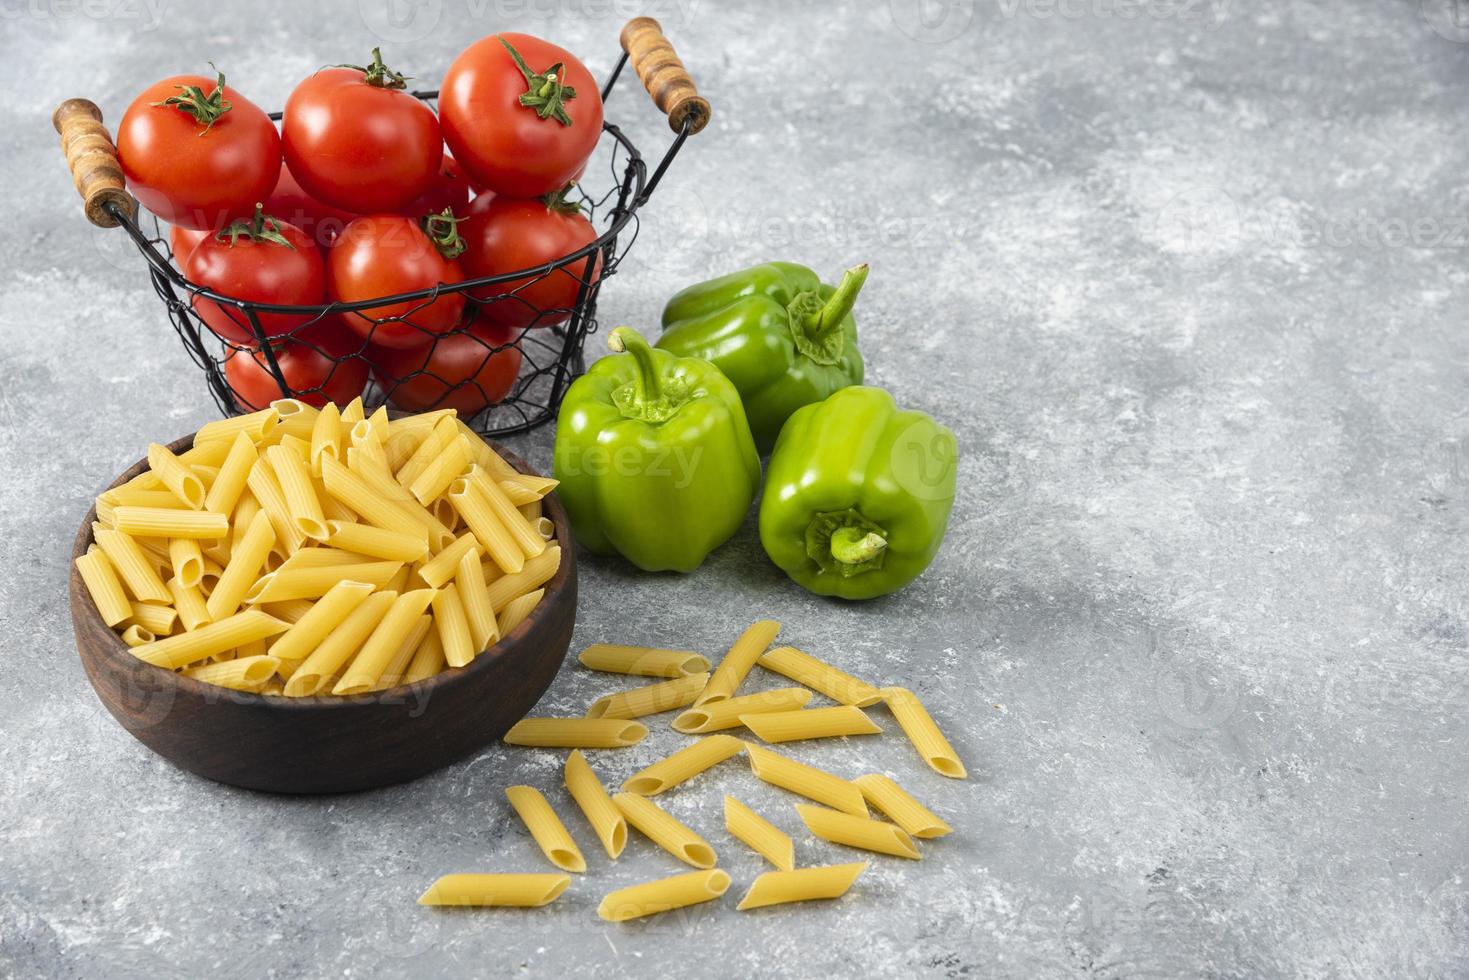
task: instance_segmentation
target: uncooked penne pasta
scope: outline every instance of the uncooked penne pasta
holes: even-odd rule
[[[202,551],[197,539],[179,538],[172,538],[169,543],[170,564],[173,575],[190,586],[197,586],[202,574]]]
[[[863,861],[846,864],[767,872],[757,877],[737,906],[737,910],[743,911],[780,904],[821,899],[835,899],[845,894],[860,875],[867,869],[869,862]]]
[[[174,624],[177,619],[177,612],[172,606],[150,603],[134,603],[130,622],[141,626],[158,638],[172,634]]]
[[[327,546],[304,547],[281,562],[275,570],[289,570],[339,565],[365,564],[383,560],[366,555]]]
[[[355,423],[366,419],[363,402],[361,396],[357,396],[340,410],[340,420],[344,431],[348,431]]]
[[[290,697],[312,696],[320,692],[363,645],[398,597],[394,592],[377,592],[369,596],[347,615],[294,671],[285,686],[285,694]]]
[[[247,480],[247,486],[259,504],[261,510],[267,514],[276,533],[276,539],[287,554],[292,553],[302,545],[307,538],[292,518],[282,489],[268,459],[262,455],[252,468]]]
[[[598,718],[636,718],[667,711],[690,704],[707,682],[709,674],[702,673],[683,676],[659,683],[644,686],[603,696],[593,703],[587,712],[587,717]]]
[[[636,794],[623,792],[613,795],[614,803],[630,825],[654,843],[680,860],[697,868],[712,868],[717,859],[714,849],[694,831],[647,798]]]
[[[954,750],[916,695],[906,689],[898,687],[887,687],[882,690],[885,702],[914,747],[929,766],[941,774],[951,778],[961,779],[967,777],[967,771]]]
[[[556,574],[560,564],[561,548],[553,544],[541,554],[527,560],[522,571],[502,576],[489,583],[487,591],[492,606],[498,614],[515,598],[525,595],[542,586]],[[501,634],[508,632],[501,623]]]
[[[486,471],[497,480],[519,475],[517,470],[506,461],[461,419],[457,418],[452,421],[459,432],[470,437],[472,461]]]
[[[597,835],[610,859],[616,859],[623,851],[627,838],[627,823],[580,750],[573,750],[568,756],[563,773],[566,787]]]
[[[249,475],[258,458],[258,450],[247,434],[241,431],[234,439],[228,453],[206,495],[204,508],[208,511],[227,515],[232,513],[244,490]]]
[[[425,531],[432,547],[441,548],[453,540],[455,536],[410,494],[396,483],[383,460],[374,460],[367,463],[361,462],[361,453],[355,448],[348,451],[348,468],[366,484],[372,492],[388,502]]]
[[[783,645],[767,652],[757,660],[760,666],[782,675],[843,704],[861,707],[869,707],[882,701],[882,693],[871,685],[793,647]]]
[[[278,660],[270,655],[244,656],[232,660],[195,667],[184,671],[185,675],[199,681],[217,686],[252,692],[260,690],[275,674]]]
[[[447,445],[459,438],[459,434],[451,418],[442,418],[431,427],[410,457],[394,472],[395,479],[403,489],[409,489],[414,481],[424,472],[443,451]]]
[[[90,550],[75,560],[75,566],[106,625],[110,627],[116,626],[132,614],[131,604],[110,561],[101,549]]]
[[[496,519],[507,531],[526,557],[532,557],[545,551],[546,542],[520,512],[495,480],[481,466],[473,465],[468,472],[467,481],[489,506]]]
[[[497,483],[514,505],[519,506],[539,501],[559,485],[559,481],[551,478],[518,473],[512,476],[505,476],[498,479]]]
[[[229,543],[231,552],[238,548],[254,517],[261,509],[259,503],[247,487],[241,494],[231,517],[232,527]],[[222,565],[227,563],[227,554],[224,558],[217,557],[217,552],[206,551],[206,555],[213,557]]]
[[[615,891],[605,896],[598,907],[598,915],[606,921],[619,922],[643,917],[718,899],[727,891],[731,883],[730,876],[722,870],[714,869],[687,873],[637,885]]]
[[[435,593],[432,602],[435,622],[448,666],[457,668],[466,666],[479,651],[474,646],[466,614],[455,584],[451,582]]]
[[[127,647],[133,648],[149,644],[155,640],[155,636],[144,627],[138,624],[132,624],[125,628],[119,636]]]
[[[794,869],[794,844],[792,838],[733,796],[725,795],[724,801],[725,830],[784,872]]]
[[[526,556],[505,527],[493,512],[482,494],[464,478],[452,482],[446,494],[463,521],[486,551],[500,568],[507,573],[517,573],[523,570]]]
[[[207,602],[208,617],[213,621],[218,621],[235,613],[259,576],[267,555],[277,540],[270,517],[263,511],[256,513],[238,549],[234,551],[217,584],[211,592]]]
[[[803,688],[781,688],[710,703],[684,711],[672,721],[672,728],[685,734],[702,734],[740,727],[742,716],[760,713],[798,710],[806,705],[812,697],[812,692]]]
[[[740,754],[745,744],[739,739],[726,735],[713,735],[701,739],[654,763],[628,778],[622,787],[625,792],[648,796],[654,796],[683,783],[719,763]]]
[[[741,723],[758,737],[769,743],[779,743],[799,740],[874,734],[881,734],[882,729],[877,725],[859,708],[847,704],[815,709],[754,713],[739,716]]]
[[[125,533],[117,530],[97,528],[94,532],[94,537],[99,548],[104,553],[117,576],[137,601],[169,602],[170,597],[151,558],[145,554],[136,541]]]
[[[430,587],[441,588],[456,577],[459,560],[467,553],[473,553],[477,556],[482,553],[482,549],[472,533],[464,533],[436,555],[421,564],[417,572]]]
[[[572,879],[566,874],[504,873],[461,873],[445,875],[436,880],[418,899],[418,904],[427,906],[536,908],[548,905],[566,891]]]
[[[286,631],[273,645],[272,654],[283,661],[301,661],[310,655],[332,631],[363,603],[374,590],[373,584],[348,579],[337,583]],[[270,604],[273,609],[277,604]]]
[[[310,438],[309,461],[311,474],[319,478],[321,474],[321,460],[324,455],[340,461],[342,456],[340,416],[340,411],[334,402],[328,401],[315,418]]]
[[[733,697],[751,668],[778,633],[781,624],[772,620],[761,620],[748,627],[730,648],[711,676],[709,683],[694,703],[699,706]]]
[[[168,490],[145,490],[129,487],[125,485],[105,492],[97,498],[96,507],[99,522],[110,528],[115,523],[114,511],[117,506],[137,506],[159,508],[185,509],[186,505]]]
[[[544,589],[538,589],[511,600],[501,611],[497,619],[497,628],[500,636],[506,636],[529,617],[544,596]]]
[[[435,590],[422,589],[399,594],[345,670],[341,679],[332,689],[332,694],[345,695],[369,691],[376,686],[384,671],[429,605]]]
[[[281,445],[267,447],[265,454],[271,465],[283,494],[287,509],[294,526],[307,538],[317,541],[324,541],[330,533],[306,463],[294,450]]]
[[[555,523],[550,519],[545,517],[537,516],[532,522],[532,526],[544,541],[548,542],[555,539]]]
[[[417,561],[425,557],[429,550],[427,542],[421,537],[403,534],[369,525],[332,520],[327,520],[329,534],[324,543],[334,548],[380,559],[407,562]]]
[[[922,856],[910,836],[897,825],[853,815],[825,807],[797,803],[796,808],[806,826],[813,834],[828,841],[875,852],[916,860],[920,860]]]
[[[507,798],[547,859],[563,871],[583,872],[587,869],[585,859],[564,825],[542,793],[532,786],[510,786],[505,790]]]
[[[217,584],[223,570],[218,562],[206,557],[203,563],[203,570],[199,587],[201,594],[207,597]]]
[[[200,510],[119,506],[113,510],[114,527],[125,534],[143,537],[208,539],[219,539],[229,535],[229,520],[225,515]]]
[[[459,563],[455,581],[457,595],[463,608],[474,651],[481,652],[490,648],[499,638],[500,634],[494,610],[490,606],[481,565],[477,554],[472,551],[466,551]]]
[[[295,599],[274,603],[262,604],[256,607],[274,616],[294,624],[299,623],[316,605],[319,600],[301,599]]]
[[[174,607],[177,612],[179,621],[185,631],[191,631],[210,621],[206,602],[198,587],[185,586],[175,577],[166,582],[166,586],[171,595]],[[273,615],[273,611],[265,610]]]
[[[339,582],[348,579],[369,583],[380,589],[385,588],[396,573],[405,566],[399,562],[368,562],[335,566],[303,567],[288,569],[283,568],[260,577],[247,592],[245,598],[250,603],[274,602],[299,598],[312,598],[323,595]]]
[[[416,650],[403,679],[403,684],[412,684],[438,674],[446,664],[441,638],[435,629],[431,628]]]
[[[289,624],[256,610],[249,610],[203,626],[195,630],[170,636],[133,649],[133,654],[146,662],[169,669],[184,667],[218,654],[233,650],[244,644],[284,632]]]
[[[421,613],[392,656],[372,690],[376,691],[387,690],[403,683],[408,667],[424,639],[433,629],[432,615]]]
[[[512,727],[502,738],[507,744],[536,747],[567,748],[619,748],[634,745],[648,735],[648,729],[635,720],[535,717],[523,719]]]
[[[428,532],[424,527],[392,502],[379,496],[362,478],[334,459],[324,456],[321,461],[323,483],[327,492],[350,510],[360,516],[364,522],[380,528],[411,536],[420,536],[428,541]]]
[[[203,507],[207,490],[198,476],[164,445],[151,443],[147,455],[150,471],[156,474],[166,488],[193,510],[198,510]]]
[[[274,400],[271,405],[277,412],[281,420],[278,430],[273,434],[277,439],[291,437],[304,440],[309,439],[318,413],[314,407],[294,398]]]
[[[851,782],[859,788],[867,802],[886,815],[912,837],[927,839],[937,838],[953,832],[951,827],[902,788],[893,779],[881,774],[873,773],[854,778]]]
[[[269,407],[245,415],[237,416],[207,423],[196,432],[194,440],[195,448],[215,440],[233,441],[238,434],[243,433],[254,442],[258,442],[277,427],[280,423],[280,415],[276,409]]]
[[[799,762],[753,744],[746,744],[746,750],[755,776],[765,782],[798,794],[846,813],[864,818],[869,815],[861,791],[849,782],[823,770]]]
[[[700,654],[690,651],[608,644],[591,644],[581,652],[578,659],[587,668],[600,671],[624,674],[657,677],[676,677],[709,672],[710,662]]]
[[[450,484],[464,472],[469,463],[469,451],[466,437],[460,436],[442,447],[440,451],[413,481],[408,488],[419,503],[427,507],[443,494]]]

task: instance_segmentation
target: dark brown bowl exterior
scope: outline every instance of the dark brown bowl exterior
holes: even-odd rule
[[[533,707],[553,680],[568,650],[575,618],[577,579],[570,527],[563,507],[553,493],[545,499],[545,515],[554,522],[563,560],[532,615],[498,643],[494,653],[415,684],[363,696],[297,698],[271,697],[215,687],[139,661],[101,618],[73,562],[70,577],[70,598],[77,648],[90,682],[108,711],[139,741],[180,767],[213,780],[250,789],[297,794],[337,793],[380,787],[416,778],[461,758],[498,739]],[[95,508],[89,511],[76,538],[72,559],[83,555],[91,542]],[[146,458],[128,469],[112,486],[128,481],[146,469]],[[500,455],[523,472],[532,472],[523,461],[497,445]],[[192,436],[170,446],[177,453],[192,446]]]

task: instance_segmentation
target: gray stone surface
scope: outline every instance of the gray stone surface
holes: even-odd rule
[[[11,204],[0,232],[0,553],[6,653],[0,696],[0,974],[101,976],[554,975],[1443,976],[1469,973],[1465,815],[1469,440],[1464,87],[1469,55],[1446,0],[1336,4],[1247,0],[975,0],[945,3],[742,4],[427,0],[390,25],[378,0],[328,16],[285,0],[214,5],[33,2],[0,7],[0,140]],[[88,227],[63,172],[47,116],[61,97],[91,95],[113,121],[144,82],[217,60],[262,105],[279,105],[294,81],[322,63],[356,60],[378,39],[428,83],[467,40],[503,27],[552,35],[607,71],[622,19],[647,7],[660,16],[718,110],[646,210],[642,238],[603,295],[603,323],[653,324],[663,298],[683,282],[771,257],[793,257],[829,274],[862,259],[875,269],[860,310],[872,380],[953,425],[964,449],[960,495],[943,552],[906,594],[855,607],[809,597],[765,562],[751,524],[690,577],[650,576],[586,557],[575,647],[601,640],[689,646],[717,653],[756,615],[780,618],[786,639],[861,675],[917,689],[971,765],[965,783],[923,771],[901,738],[793,748],[793,755],[844,772],[891,771],[958,828],[916,864],[879,858],[848,899],[829,905],[737,915],[733,904],[760,865],[719,826],[720,791],[741,795],[796,830],[789,802],[734,768],[673,794],[670,807],[710,837],[737,883],[720,905],[635,926],[603,925],[593,911],[606,890],[680,868],[640,840],[611,868],[576,823],[593,868],[558,905],[538,913],[435,913],[412,900],[440,872],[542,867],[500,793],[516,782],[558,790],[557,754],[497,747],[412,785],[328,800],[274,798],[204,783],[151,756],[100,709],[73,654],[65,590],[67,548],[92,493],[156,438],[183,435],[214,412],[122,236]],[[540,708],[567,713],[617,685],[568,664]],[[651,152],[668,131],[631,86],[608,109]],[[595,762],[617,779],[680,743],[662,725],[642,746]],[[537,465],[549,465],[550,429],[511,441]],[[849,857],[798,833],[803,863]]]

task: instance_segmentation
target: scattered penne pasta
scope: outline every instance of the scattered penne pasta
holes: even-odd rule
[[[512,727],[502,739],[508,744],[535,747],[568,748],[621,748],[636,744],[648,735],[648,728],[633,720],[540,717],[523,719]]]
[[[734,797],[727,794],[724,798],[725,825],[728,832],[781,870],[790,872],[794,867],[794,843],[791,837]]]
[[[626,921],[718,899],[727,891],[731,883],[730,876],[722,870],[714,869],[682,874],[618,890],[606,895],[598,906],[598,915],[605,920],[615,922]]]
[[[505,873],[463,873],[445,875],[436,880],[418,899],[418,904],[428,906],[537,908],[550,904],[563,894],[570,885],[571,878],[566,874]]]
[[[587,711],[587,717],[598,718],[636,718],[664,712],[691,704],[707,683],[709,675],[705,673],[687,675],[664,682],[604,696],[596,701]]]
[[[623,674],[670,678],[709,672],[711,664],[702,655],[689,651],[606,644],[592,644],[582,651],[578,659],[584,666],[594,670]]]
[[[958,779],[967,778],[967,771],[953,749],[919,699],[909,690],[897,687],[889,687],[882,690],[885,702],[914,747],[929,766],[944,776]]]
[[[533,787],[523,785],[506,788],[506,796],[547,859],[563,871],[582,872],[586,871],[586,862],[577,845],[542,793]]]
[[[625,848],[627,837],[627,822],[593,771],[580,750],[574,750],[568,755],[564,772],[565,785],[597,835],[609,857],[615,860]]]
[[[830,707],[802,710],[755,713],[740,715],[740,722],[762,740],[771,743],[859,735],[880,734],[882,730],[859,708],[847,704]]]
[[[623,783],[623,790],[628,793],[649,796],[657,795],[682,783],[741,752],[746,746],[741,740],[727,735],[713,735],[701,739],[653,764],[630,777]]]
[[[746,750],[754,773],[760,780],[798,794],[846,813],[864,818],[869,815],[862,792],[849,782],[823,770],[805,764],[752,744],[746,744]]]
[[[751,668],[771,643],[780,629],[780,624],[771,620],[761,620],[748,627],[730,648],[721,662],[715,669],[706,688],[694,702],[696,707],[708,703],[732,698]]]
[[[847,864],[767,872],[757,877],[736,907],[740,911],[796,902],[839,898],[845,894],[856,880],[870,866],[868,861]]]
[[[921,855],[911,837],[896,825],[853,815],[821,806],[797,804],[796,808],[807,828],[815,835],[831,842],[880,853],[916,860],[921,860]]]
[[[837,669],[793,647],[783,646],[764,653],[758,660],[760,666],[777,673],[843,704],[866,708],[879,703],[883,700],[881,691],[853,676]]]
[[[740,727],[743,716],[767,712],[778,712],[798,710],[806,705],[813,695],[811,691],[801,688],[782,688],[705,704],[685,711],[674,719],[671,727],[685,734],[702,734]]]
[[[869,804],[883,813],[912,837],[930,839],[944,836],[952,832],[952,828],[899,786],[895,781],[884,775],[874,773],[858,777],[850,782],[858,787]]]
[[[690,828],[644,796],[623,792],[613,795],[613,801],[631,826],[657,845],[680,860],[697,868],[712,868],[718,858],[712,847]]]

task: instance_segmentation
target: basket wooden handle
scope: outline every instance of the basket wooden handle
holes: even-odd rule
[[[63,101],[53,113],[53,124],[60,137],[61,145],[76,188],[83,199],[88,220],[100,227],[114,227],[120,222],[103,207],[111,202],[131,216],[136,214],[136,202],[126,190],[124,176],[114,143],[102,120],[102,113],[94,103],[85,99],[76,98]]]
[[[707,125],[711,115],[710,103],[698,94],[695,83],[664,34],[658,21],[650,17],[638,17],[629,21],[621,31],[620,42],[641,81],[658,108],[665,113],[673,130],[681,131],[686,119],[691,123],[690,133],[697,133]]]

